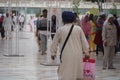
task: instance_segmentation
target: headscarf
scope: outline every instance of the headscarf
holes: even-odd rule
[[[103,23],[106,24],[111,17],[115,17],[111,14],[108,14],[108,16],[105,22]]]
[[[117,20],[120,27],[120,16]]]
[[[64,11],[62,14],[62,21],[65,22],[71,23],[75,20],[75,16],[73,12],[69,11]]]

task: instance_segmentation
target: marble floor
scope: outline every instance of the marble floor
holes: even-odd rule
[[[46,66],[39,64],[42,62],[44,62],[48,60],[47,58],[49,58],[46,56],[41,56],[39,52],[38,51],[38,47],[36,42],[36,38],[33,32],[21,32],[20,31],[19,36],[18,40],[16,37],[16,33],[14,32],[13,32],[13,39],[12,37],[11,41],[3,40],[0,39],[0,80],[58,80],[57,77],[57,66]],[[102,53],[98,53],[100,54],[96,57],[96,79],[94,80],[120,80],[120,54],[118,53],[115,57],[114,61],[115,67],[118,69],[114,70],[102,70],[102,57],[103,59]],[[25,55],[23,56],[6,56],[4,55]],[[17,44],[18,43],[20,44]]]

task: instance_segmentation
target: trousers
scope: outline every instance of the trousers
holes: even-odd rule
[[[44,53],[47,49],[47,36],[43,34],[40,34],[41,44],[41,49]]]
[[[104,51],[103,64],[103,68],[105,68],[109,67],[109,68],[113,67],[113,60],[115,52],[115,46],[104,46]]]

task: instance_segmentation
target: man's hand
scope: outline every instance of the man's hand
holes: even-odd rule
[[[55,54],[54,57],[52,54],[51,59],[54,60],[55,60],[55,56],[56,58]]]
[[[104,46],[108,46],[108,43],[106,42],[104,42]]]
[[[89,55],[85,55],[85,59],[89,59],[91,57]]]

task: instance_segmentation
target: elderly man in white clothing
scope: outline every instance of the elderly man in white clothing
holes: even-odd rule
[[[5,33],[6,39],[10,39],[12,37],[11,30],[11,26],[13,25],[12,16],[11,18],[10,13],[6,13],[6,16],[3,21],[3,26],[5,30]]]
[[[116,27],[113,22],[114,17],[113,16],[112,14],[109,14],[105,22],[104,23],[102,33],[102,37],[104,49],[103,65],[103,67],[104,71],[106,68],[111,69],[115,69],[113,65],[113,59],[115,52],[115,47],[117,44],[117,31]]]
[[[56,33],[54,38],[53,41],[51,48],[51,58],[54,60],[56,56],[57,50],[57,46],[59,45],[61,51],[62,49],[62,48],[67,36],[68,36],[68,34],[71,29],[72,26],[73,28],[70,35],[68,40],[63,50],[63,53],[61,52],[62,55],[59,55],[62,57],[60,58],[61,62],[60,65],[58,69],[58,79],[61,80],[83,80],[83,52],[85,53],[88,58],[89,56],[89,46],[84,34],[84,33],[81,28],[81,27],[77,25],[73,25],[73,24],[75,17],[74,13],[73,13],[69,11],[64,11],[62,14],[62,21],[64,22],[64,26],[60,27]]]

